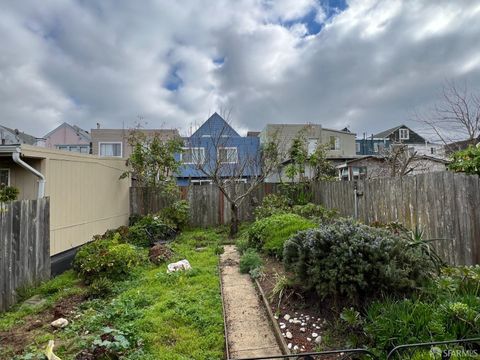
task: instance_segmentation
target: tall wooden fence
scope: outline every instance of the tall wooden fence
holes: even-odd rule
[[[441,239],[432,243],[443,258],[452,264],[480,264],[480,177],[448,172],[437,172],[426,174],[396,178],[386,178],[355,182],[318,182],[311,186],[313,202],[329,208],[337,209],[343,216],[354,217],[357,197],[357,218],[367,224],[378,222],[384,223],[396,221],[412,229],[418,228],[423,231],[425,239]],[[229,205],[225,198],[213,184],[189,186],[182,189],[183,197],[190,202],[190,222],[192,226],[214,226],[228,223],[230,219]],[[131,188],[131,209],[133,214],[143,214],[160,210],[163,205],[163,199],[150,191],[140,188]],[[253,210],[262,200],[266,194],[279,192],[279,184],[263,184],[246,198],[240,209],[239,216],[242,221],[253,220]]]
[[[16,291],[20,288],[33,285],[50,277],[50,250],[49,227],[49,198],[44,198],[37,200],[24,200],[0,204],[0,311],[4,311],[16,302]]]

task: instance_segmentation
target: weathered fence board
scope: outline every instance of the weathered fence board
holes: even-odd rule
[[[0,204],[0,311],[4,311],[16,302],[16,291],[20,288],[33,285],[50,277],[49,205],[49,198],[35,200],[24,200]]]
[[[398,178],[383,178],[366,181],[352,182],[341,181],[333,182],[319,182],[311,185],[312,201],[328,208],[336,209],[344,216],[353,217],[355,213],[355,185],[358,192],[358,219],[367,224],[378,222],[384,223],[396,221],[413,230],[417,228],[424,232],[424,239],[444,239],[433,242],[433,245],[442,257],[451,264],[480,264],[480,177],[448,172],[437,172]],[[183,194],[190,204],[190,223],[194,226],[214,226],[228,223],[230,219],[230,206],[224,195],[213,185],[196,185],[181,189]],[[133,214],[144,214],[157,211],[163,207],[162,199],[147,190],[139,188],[131,188],[131,208]],[[244,199],[239,211],[240,221],[249,221],[254,219],[253,210],[267,194],[280,192],[280,184],[262,184]],[[249,186],[244,183],[239,186]]]

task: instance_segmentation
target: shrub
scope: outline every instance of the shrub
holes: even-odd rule
[[[291,236],[299,231],[312,228],[316,225],[313,222],[295,214],[290,214],[278,214],[256,221],[250,228],[248,232],[248,247],[254,248],[258,250],[262,250],[270,254],[278,257],[282,257],[284,242]]]
[[[174,202],[170,205],[162,209],[158,215],[168,224],[172,224],[175,229],[178,230],[184,229],[188,223],[189,215],[189,205],[187,201],[183,200],[179,200]]]
[[[262,265],[262,260],[257,252],[253,249],[248,249],[241,257],[239,262],[240,272],[244,274],[249,273],[254,270],[260,268]]]
[[[329,221],[337,217],[338,217],[338,210],[333,210],[327,209],[320,205],[318,205],[311,203],[303,205],[296,205],[292,207],[292,212],[305,218],[316,220],[323,222]]]
[[[263,200],[261,205],[255,208],[254,212],[256,219],[262,219],[270,216],[275,214],[284,213],[288,212],[289,208],[288,200],[287,196],[274,194],[268,194]]]
[[[161,240],[169,239],[175,235],[175,231],[174,226],[167,223],[157,215],[148,215],[138,220],[134,225],[129,228],[128,234],[125,241],[136,246],[144,247],[148,247]]]
[[[173,252],[167,245],[163,244],[155,244],[149,251],[149,260],[153,263],[158,265],[167,261],[175,254]]]
[[[425,280],[431,277],[433,265],[429,257],[416,247],[410,246],[409,242],[386,231],[369,227],[355,222],[349,219],[345,219],[314,229],[301,232],[287,241],[284,250],[284,261],[286,269],[293,271],[298,281],[308,290],[315,290],[322,299],[329,297],[337,298],[342,297],[353,302],[365,297],[378,295],[382,292],[395,293],[402,293],[413,289],[423,284]]]
[[[3,184],[0,184],[0,202],[5,202],[12,201],[16,200],[19,193],[19,190],[15,187],[11,186],[7,186]]]
[[[90,297],[94,297],[96,298],[103,297],[107,296],[111,294],[113,290],[113,284],[111,280],[105,277],[100,277],[95,279],[91,282],[91,283],[88,289],[88,293]]]
[[[119,244],[117,239],[111,240],[95,240],[82,246],[76,255],[73,264],[74,270],[78,272],[84,279],[90,282],[99,277],[106,277],[112,279],[120,278],[121,276],[128,275],[133,268],[138,265],[144,260],[144,256],[137,251],[135,247],[129,244]]]

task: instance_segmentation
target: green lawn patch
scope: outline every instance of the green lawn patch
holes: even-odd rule
[[[70,323],[65,329],[54,331],[49,325],[53,318],[53,313],[60,303],[71,296],[80,296],[87,293],[73,272],[68,272],[28,292],[28,295],[41,294],[47,298],[47,302],[42,308],[26,310],[20,305],[0,317],[0,358],[25,359],[36,359],[51,338],[56,341],[54,351],[62,360],[72,359],[84,349],[92,349],[92,344],[107,340],[109,345],[120,350],[123,359],[222,359],[224,350],[223,323],[218,268],[218,246],[223,240],[223,235],[211,230],[190,230],[179,236],[171,247],[175,254],[171,261],[188,259],[193,270],[170,274],[166,274],[166,263],[160,266],[150,265],[135,268],[130,277],[114,282],[113,294],[107,298],[84,299],[74,306],[71,313],[66,316]],[[3,339],[11,335],[16,336],[23,341],[23,351],[18,354],[18,346],[8,346]],[[31,330],[26,329],[37,320],[41,320],[41,326]]]

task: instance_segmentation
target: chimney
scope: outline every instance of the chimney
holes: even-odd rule
[[[100,123],[95,124],[97,125],[97,129],[100,129],[101,128]]]

